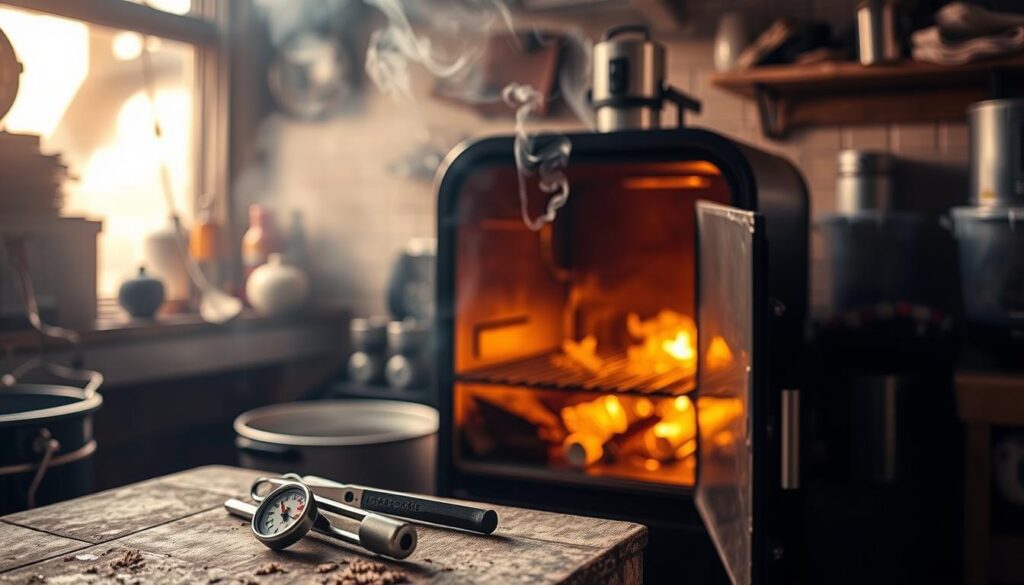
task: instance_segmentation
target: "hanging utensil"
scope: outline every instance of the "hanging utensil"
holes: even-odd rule
[[[160,164],[161,184],[169,216],[173,224],[180,254],[182,255],[189,277],[200,293],[199,313],[203,320],[215,324],[223,324],[239,315],[243,307],[242,302],[210,283],[188,251],[187,243],[182,233],[181,222],[173,200],[173,189],[169,167],[162,151],[163,143],[163,133],[159,118],[156,101],[155,83],[150,52],[148,46],[148,38],[144,36],[140,58],[142,66],[145,90],[151,111],[154,134],[161,147]]]

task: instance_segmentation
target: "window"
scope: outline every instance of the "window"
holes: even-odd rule
[[[162,191],[160,173],[161,160],[168,165],[177,212],[184,218],[192,217],[197,195],[209,189],[207,169],[199,168],[203,160],[224,160],[210,155],[200,113],[207,102],[201,69],[215,51],[209,45],[209,28],[195,27],[196,39],[190,39],[186,25],[209,22],[179,15],[194,12],[193,0],[148,0],[140,7],[141,0],[91,0],[73,8],[74,14],[54,14],[11,7],[0,0],[0,28],[9,38],[23,67],[18,95],[12,109],[0,123],[1,130],[41,135],[44,153],[60,154],[71,178],[64,186],[64,215],[103,219],[103,230],[99,240],[98,297],[115,297],[119,285],[140,263],[145,235],[167,225],[168,215]],[[155,137],[153,121],[154,110],[147,96],[142,55],[144,43],[151,57],[156,109],[164,139]],[[151,34],[165,29],[175,33],[175,39]],[[161,18],[172,19],[177,28],[163,27]]]

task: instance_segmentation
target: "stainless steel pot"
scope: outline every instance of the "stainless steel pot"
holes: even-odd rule
[[[322,476],[337,481],[401,491],[430,494],[435,492],[435,467],[437,448],[438,414],[435,409],[415,403],[371,400],[334,400],[279,404],[253,410],[240,415],[234,422],[241,466],[283,473],[289,472]]]
[[[837,213],[844,215],[855,215],[867,211],[889,211],[892,207],[893,180],[891,172],[893,167],[892,157],[886,153],[847,149],[838,154],[838,168],[836,190]]]

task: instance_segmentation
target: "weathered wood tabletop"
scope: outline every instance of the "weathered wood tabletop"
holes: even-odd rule
[[[419,545],[415,553],[403,562],[374,556],[313,533],[285,551],[273,552],[252,537],[247,521],[228,515],[222,506],[228,496],[248,500],[249,484],[261,473],[231,467],[213,466],[191,470],[0,518],[0,582],[27,583],[280,583],[364,583],[342,580],[354,560],[373,560],[405,574],[409,583],[588,583],[629,584],[641,582],[642,550],[646,542],[646,529],[638,524],[495,506],[501,520],[497,532],[487,536],[429,526],[419,526]],[[346,521],[332,516],[337,525]]]

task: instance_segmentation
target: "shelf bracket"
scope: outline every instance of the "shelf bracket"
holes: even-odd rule
[[[989,70],[989,99],[999,99],[1007,97],[1007,80],[1006,82],[1007,73],[1004,68],[994,67]]]
[[[782,117],[781,112],[782,104],[776,91],[764,84],[756,84],[754,87],[761,126],[762,133],[767,137],[778,139],[784,137],[785,131],[782,122]]]

